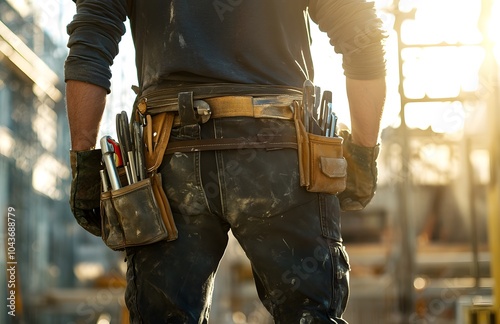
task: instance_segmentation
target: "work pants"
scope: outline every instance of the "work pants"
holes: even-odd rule
[[[228,232],[230,229],[250,260],[259,297],[277,323],[347,323],[341,317],[348,299],[348,259],[341,240],[339,203],[335,196],[308,192],[299,184],[297,151],[289,148],[276,149],[242,148],[238,149],[166,154],[160,170],[180,237],[172,242],[163,241],[146,246],[127,249],[127,279],[126,302],[130,312],[132,323],[207,323],[215,274],[228,242]],[[256,119],[245,117],[232,117],[211,120],[199,126],[174,129],[171,140],[175,141],[202,138],[244,138],[254,140],[276,135],[295,136],[294,121],[273,119]]]

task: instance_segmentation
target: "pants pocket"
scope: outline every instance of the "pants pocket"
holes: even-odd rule
[[[136,282],[135,263],[135,256],[133,252],[129,252],[127,248],[127,259],[126,257],[127,265],[127,269],[126,276],[127,284],[125,294],[125,303],[129,311],[131,324],[142,323],[139,311],[137,293],[138,295],[138,290]]]
[[[334,265],[333,263],[334,268],[333,289],[333,298],[331,306],[331,310],[333,317],[337,318],[341,317],[346,308],[347,303],[349,295],[349,275],[350,267],[347,253],[344,246],[336,243],[329,248],[332,250]]]
[[[326,238],[336,242],[342,242],[341,230],[340,225],[341,220],[340,213],[340,208],[338,199],[335,195],[325,194],[318,194],[320,210],[320,218],[322,235]]]

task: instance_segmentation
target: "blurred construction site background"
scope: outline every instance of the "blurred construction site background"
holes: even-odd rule
[[[379,184],[376,197],[365,211],[343,214],[343,233],[351,265],[351,296],[345,317],[351,324],[366,323],[500,323],[499,305],[500,275],[499,209],[500,193],[500,96],[499,87],[500,35],[500,0],[377,0],[376,5],[387,30],[388,98],[383,118],[382,147],[379,159]],[[123,300],[125,263],[123,254],[107,249],[100,239],[87,233],[75,223],[69,209],[69,136],[64,101],[63,63],[67,53],[66,27],[76,9],[71,0],[0,0],[0,212],[0,264],[5,274],[0,274],[0,323],[100,323],[128,323]],[[233,237],[218,272],[210,323],[273,323],[256,296],[250,265]],[[333,105],[342,122],[348,125],[349,121],[340,57],[334,53],[325,36],[313,24],[312,35],[316,70],[315,83],[323,89],[333,91]],[[114,135],[114,114],[131,108],[134,98],[131,86],[136,83],[132,45],[129,35],[123,39],[113,69],[113,85],[101,133]]]

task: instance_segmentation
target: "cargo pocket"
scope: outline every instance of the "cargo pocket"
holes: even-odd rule
[[[344,246],[338,243],[332,243],[330,248],[333,258],[333,268],[334,272],[333,285],[333,298],[330,307],[331,315],[336,318],[340,318],[345,311],[349,295],[349,275],[350,267],[347,253]]]
[[[320,208],[319,212],[320,216],[321,228],[322,235],[326,238],[333,240],[335,242],[342,242],[341,230],[340,223],[341,219],[340,214],[340,206],[337,197],[333,195],[327,194],[318,194],[319,204]]]
[[[138,296],[138,289],[136,281],[136,271],[135,254],[127,250],[127,268],[126,277],[127,283],[125,293],[125,303],[129,311],[131,323],[143,323],[140,315],[137,294]]]

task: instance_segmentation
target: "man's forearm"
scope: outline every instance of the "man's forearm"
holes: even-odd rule
[[[95,147],[100,123],[105,105],[107,91],[104,88],[88,83],[72,80],[68,80],[66,86],[66,98],[67,110],[71,139],[71,149],[77,151],[86,150]]]
[[[346,86],[350,109],[352,140],[354,144],[367,147],[372,147],[377,144],[380,126],[380,122],[386,95],[386,85],[385,78],[370,80],[357,80],[346,78]]]

